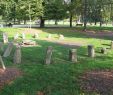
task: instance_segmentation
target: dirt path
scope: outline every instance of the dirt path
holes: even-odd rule
[[[20,71],[16,68],[8,68],[4,71],[3,69],[0,69],[0,90],[5,84],[9,84],[15,79],[21,75]]]
[[[91,93],[95,92],[99,94],[100,95],[113,95],[113,70],[109,70],[101,71],[97,70],[99,71],[90,71],[85,73],[81,78],[81,83],[80,81],[81,85],[81,88],[84,92]],[[96,95],[98,94],[93,94]]]

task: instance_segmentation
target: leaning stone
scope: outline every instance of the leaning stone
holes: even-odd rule
[[[3,61],[1,54],[0,56],[0,62],[2,66],[2,67],[5,71],[6,68]]]
[[[70,50],[69,51],[69,60],[73,62],[77,62],[77,50],[76,49],[72,49]]]
[[[3,41],[4,43],[8,43],[8,37],[7,33],[3,33]]]
[[[50,64],[51,64],[52,52],[53,50],[51,46],[50,45],[47,49],[46,55],[45,64],[49,65]]]
[[[8,57],[10,54],[13,48],[13,43],[11,42],[7,44],[9,45],[8,46],[5,51],[3,55],[3,57]]]
[[[13,60],[15,64],[20,64],[21,62],[21,48],[18,44],[16,47],[16,51],[15,49]]]
[[[93,58],[94,56],[95,58],[95,53],[94,46],[92,45],[88,45],[88,56]]]

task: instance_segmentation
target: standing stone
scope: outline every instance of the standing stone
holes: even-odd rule
[[[7,33],[3,33],[3,41],[4,43],[8,43],[8,37]]]
[[[64,36],[63,35],[59,35],[59,40],[64,40]]]
[[[101,48],[101,52],[102,54],[106,54],[107,53],[107,49],[105,48]]]
[[[17,40],[19,38],[19,34],[17,32],[14,37],[14,40]]]
[[[25,39],[26,38],[24,33],[22,33],[22,39]]]
[[[75,49],[71,49],[69,52],[69,60],[73,62],[77,62],[77,50]]]
[[[36,39],[37,38],[39,38],[39,34],[37,33],[35,33],[33,37]]]
[[[21,62],[21,48],[18,44],[16,47],[16,49],[14,55],[14,56],[13,60],[15,64],[20,64]]]
[[[50,33],[47,38],[50,39],[52,38],[52,35]]]
[[[47,49],[46,55],[45,64],[51,64],[52,52],[53,50],[51,46],[50,45]]]
[[[111,41],[111,47],[109,48],[113,49],[113,41]]]
[[[13,48],[13,43],[11,42],[7,44],[9,45],[8,46],[5,51],[3,55],[3,57],[8,57],[10,54]]]
[[[95,58],[95,53],[94,46],[92,45],[88,45],[88,56],[93,58],[94,56]]]
[[[1,54],[0,56],[0,62],[2,66],[2,67],[5,71],[6,68],[3,61]]]

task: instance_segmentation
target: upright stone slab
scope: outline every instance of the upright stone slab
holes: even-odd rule
[[[4,43],[8,43],[8,37],[7,33],[3,33],[3,41]]]
[[[36,33],[32,36],[36,39],[39,38],[39,34],[37,33]]]
[[[111,47],[109,48],[113,49],[113,41],[111,41]]]
[[[13,60],[15,64],[20,64],[21,62],[21,48],[18,44],[16,47],[16,51],[15,49]]]
[[[64,36],[63,35],[59,35],[59,40],[64,40]]]
[[[26,37],[24,33],[22,33],[22,39],[25,39]]]
[[[46,55],[45,64],[51,64],[52,52],[53,50],[51,46],[50,45],[47,49]]]
[[[6,68],[3,61],[1,54],[0,56],[0,62],[2,66],[2,67],[5,71]]]
[[[3,55],[3,57],[8,57],[10,54],[13,48],[13,43],[11,42],[9,43],[8,44],[8,45]]]
[[[88,56],[93,58],[94,56],[95,58],[95,53],[94,46],[92,45],[88,45]]]
[[[70,50],[69,51],[69,60],[73,62],[77,62],[77,50],[76,49],[72,49]]]
[[[52,38],[52,35],[50,33],[47,38],[50,39]]]
[[[14,40],[17,40],[19,38],[19,34],[17,32],[14,36]]]

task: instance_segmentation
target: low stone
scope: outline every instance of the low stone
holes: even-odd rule
[[[94,56],[95,58],[95,53],[94,46],[92,45],[88,45],[88,56],[93,58]]]
[[[36,45],[36,41],[28,40],[23,40],[22,43],[24,45]]]
[[[76,49],[72,49],[70,50],[69,51],[69,60],[73,62],[77,62],[77,50]]]
[[[39,34],[37,33],[36,32],[33,36],[33,38],[39,38]]]
[[[102,54],[106,54],[107,53],[107,49],[105,48],[101,48],[101,52]]]
[[[64,36],[63,35],[59,35],[59,40],[64,40]]]
[[[52,35],[50,33],[47,38],[50,39],[52,38]]]
[[[17,40],[19,38],[19,34],[17,32],[14,36],[14,40]]]
[[[26,37],[24,33],[22,33],[22,39],[25,39]]]

